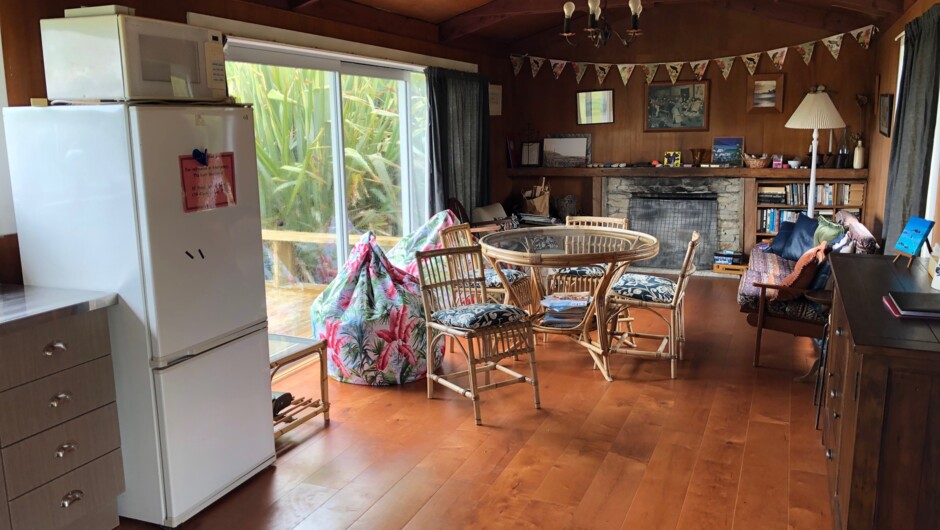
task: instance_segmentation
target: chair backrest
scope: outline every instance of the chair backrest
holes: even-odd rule
[[[697,269],[694,263],[694,259],[697,248],[700,242],[700,235],[698,231],[693,231],[691,240],[688,245],[687,250],[677,282],[676,297],[677,302],[683,294],[689,278],[695,273]]]
[[[571,226],[589,226],[610,228],[627,229],[627,218],[608,217],[588,216],[568,216],[566,219],[566,225]]]
[[[476,303],[484,303],[487,297],[481,248],[477,245],[417,252],[416,255],[418,274],[427,319],[436,311]]]
[[[474,245],[474,240],[469,223],[464,223],[444,228],[440,231],[440,235],[444,248],[449,248],[468,247]]]

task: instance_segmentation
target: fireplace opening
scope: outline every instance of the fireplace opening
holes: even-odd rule
[[[692,232],[697,230],[701,235],[699,248],[696,253],[695,264],[699,270],[710,270],[713,256],[717,250],[718,232],[718,193],[665,192],[663,193],[633,193],[627,211],[628,225],[629,229],[650,234],[657,238],[660,244],[659,254],[654,258],[637,262],[632,268],[657,268],[677,271],[681,268]]]

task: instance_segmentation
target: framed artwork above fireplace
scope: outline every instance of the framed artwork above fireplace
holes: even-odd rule
[[[653,83],[646,86],[646,98],[644,112],[644,131],[649,132],[680,131],[704,131],[709,129],[709,80],[701,81],[681,81],[674,84],[666,82],[660,83]]]

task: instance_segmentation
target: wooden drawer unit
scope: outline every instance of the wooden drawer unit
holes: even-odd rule
[[[108,356],[58,373],[34,382],[0,393],[0,446],[4,447],[114,401],[115,391],[111,358]]]
[[[2,449],[8,499],[14,499],[27,492],[75,469],[118,448],[120,444],[116,405],[113,403]]]
[[[76,524],[98,512],[100,508],[113,504],[114,500],[124,489],[120,451],[115,450],[102,457],[18,498],[10,503],[11,522],[13,530],[26,530],[63,528],[76,529],[83,528]],[[98,530],[86,526],[90,530]]]
[[[28,326],[5,333],[0,334],[0,352],[3,352],[3,368],[0,372],[0,391],[8,389],[110,354],[110,345],[106,311],[93,311],[72,316],[51,319],[34,326]]]

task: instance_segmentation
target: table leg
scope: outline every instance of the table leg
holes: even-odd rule
[[[330,405],[328,383],[328,370],[326,354],[326,347],[320,349],[319,354],[321,397],[322,409],[323,407],[324,424],[329,425],[330,420],[329,413]]]

